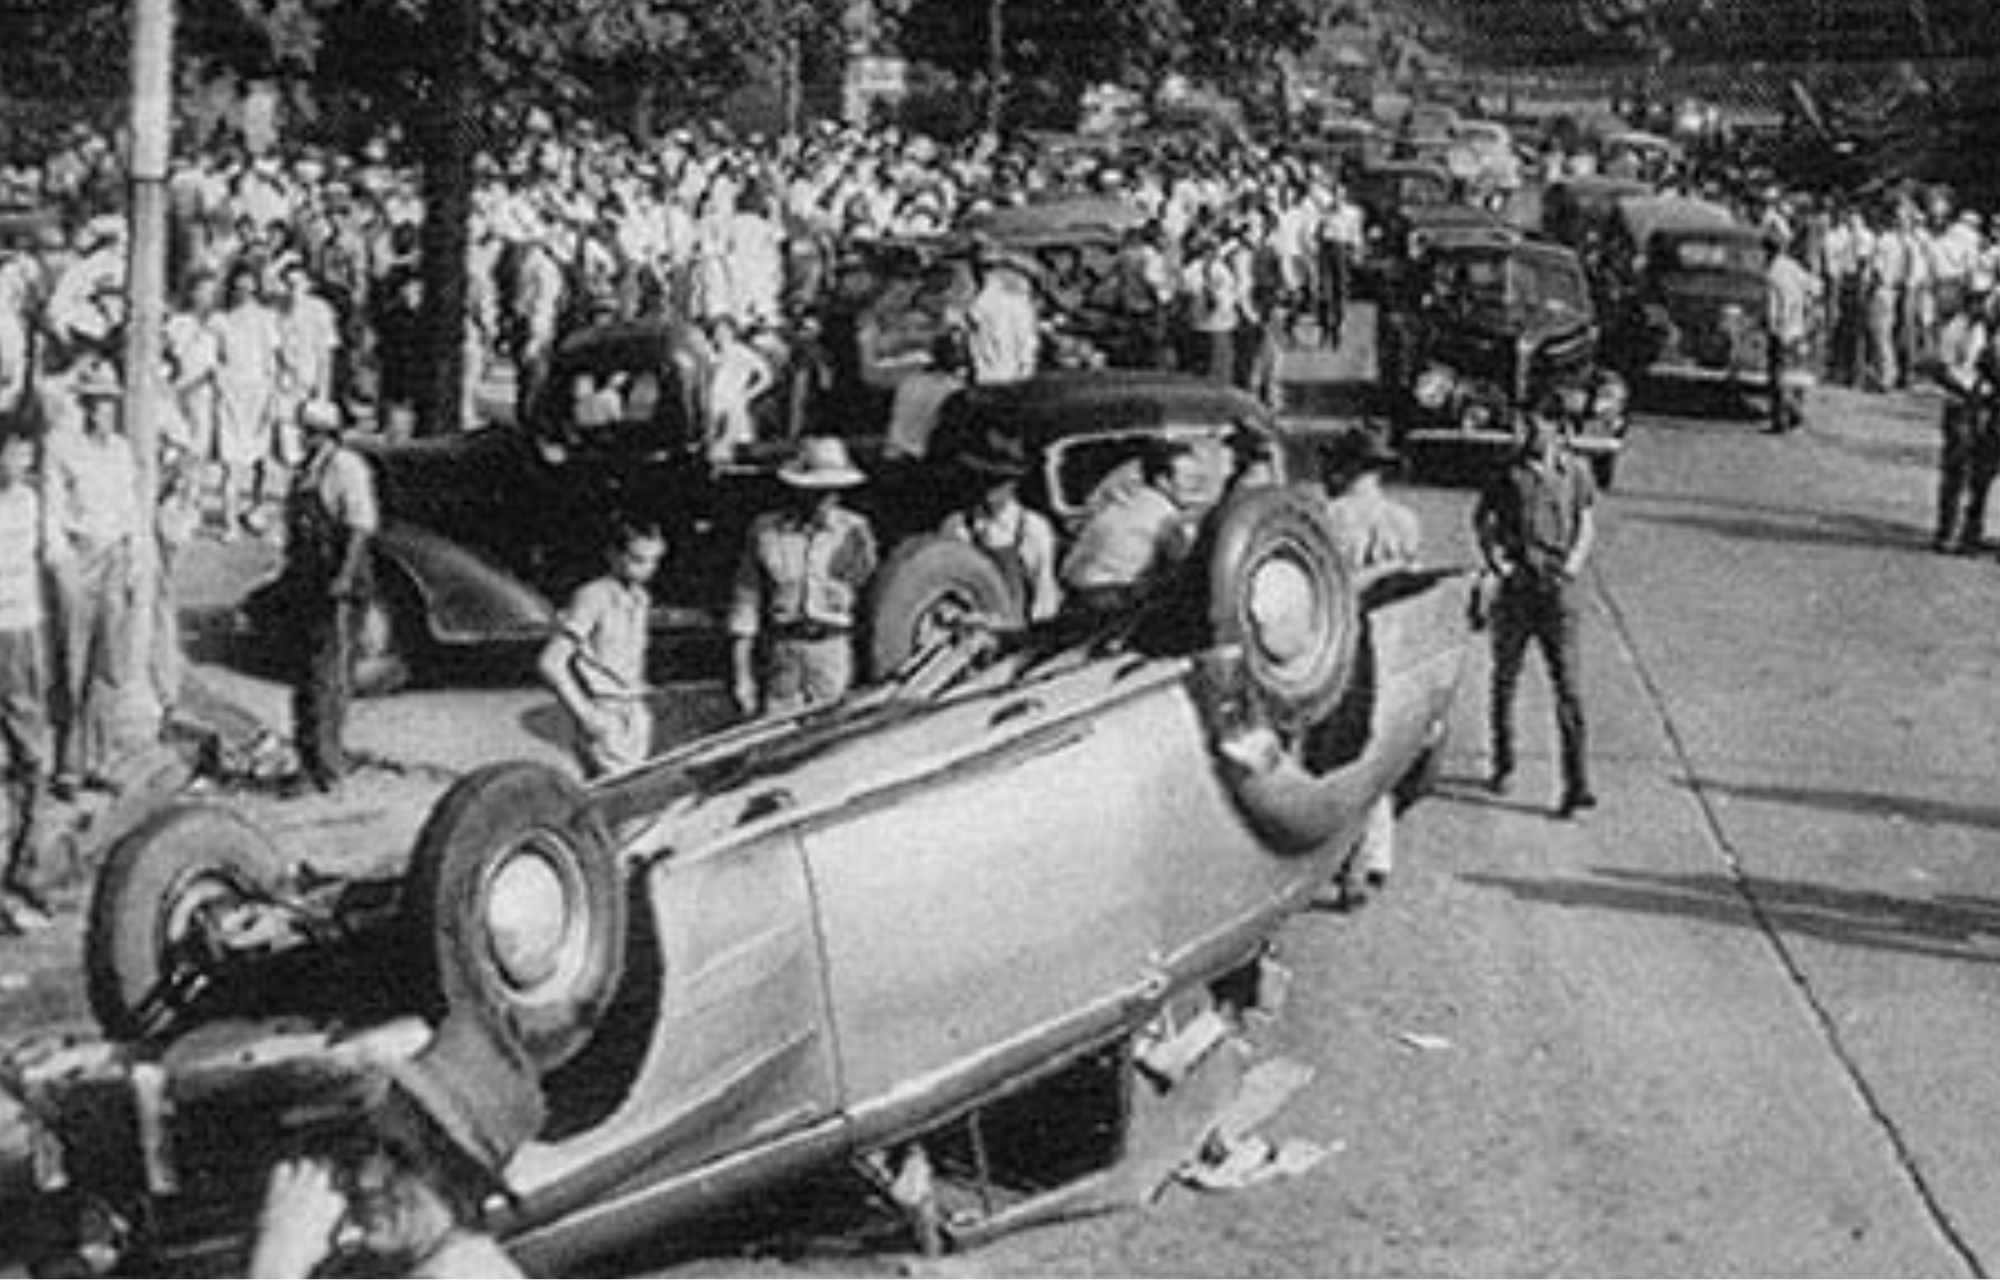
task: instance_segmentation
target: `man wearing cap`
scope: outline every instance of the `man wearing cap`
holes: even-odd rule
[[[1578,580],[1594,544],[1596,490],[1588,465],[1567,448],[1561,435],[1561,402],[1545,396],[1526,417],[1522,446],[1514,461],[1483,491],[1473,519],[1484,558],[1499,582],[1492,618],[1493,667],[1491,703],[1493,766],[1490,787],[1503,793],[1514,770],[1512,703],[1530,641],[1540,646],[1555,690],[1564,784],[1558,812],[1566,818],[1597,804],[1588,782],[1579,646],[1582,601]]]
[[[323,1085],[326,1096],[302,1099],[274,1114],[274,1123],[300,1150],[272,1168],[246,1273],[263,1280],[306,1278],[337,1259],[340,1274],[375,1274],[467,1280],[524,1275],[482,1224],[487,1199],[510,1193],[504,1170],[516,1151],[540,1131],[547,1109],[532,1069],[518,1048],[468,1015],[453,1015],[414,1057],[398,1058],[386,1044],[373,1056],[364,1046],[356,1076]]]
[[[92,358],[75,371],[70,387],[80,416],[75,423],[50,430],[44,456],[45,547],[57,606],[58,668],[61,693],[58,794],[72,793],[78,783],[109,788],[115,719],[135,675],[128,630],[133,584],[133,551],[139,531],[136,468],[132,448],[119,427],[122,389],[108,361]]]
[[[1020,437],[1014,433],[990,432],[961,458],[961,465],[981,485],[978,497],[968,506],[947,516],[939,530],[944,536],[971,543],[992,557],[1018,587],[1030,621],[1039,622],[1056,616],[1062,596],[1056,573],[1056,535],[1051,521],[1019,501],[1019,484],[1030,468]]]
[[[286,576],[293,638],[292,705],[300,775],[290,787],[296,792],[308,787],[334,792],[349,769],[342,741],[350,689],[351,667],[362,607],[370,591],[369,546],[379,526],[379,505],[368,461],[341,442],[342,419],[338,407],[326,400],[310,400],[298,412],[306,453],[286,500]]]
[[[1325,478],[1331,498],[1325,510],[1335,546],[1360,591],[1385,574],[1415,566],[1419,554],[1420,528],[1414,511],[1386,495],[1381,483],[1383,474],[1401,468],[1402,460],[1374,430],[1349,431],[1326,455]],[[1394,800],[1385,794],[1371,808],[1361,842],[1345,868],[1336,905],[1349,910],[1363,905],[1371,894],[1385,886],[1394,866]]]
[[[736,578],[729,627],[732,640],[733,692],[743,714],[785,714],[838,700],[854,680],[853,636],[861,595],[879,563],[874,534],[866,518],[841,506],[840,494],[864,481],[840,438],[823,436],[802,439],[797,455],[778,472],[793,498],[784,508],[764,514],[752,523]]]

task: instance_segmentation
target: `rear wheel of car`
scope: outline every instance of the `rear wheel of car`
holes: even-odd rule
[[[588,1043],[621,978],[627,933],[627,893],[611,842],[577,784],[548,766],[517,761],[481,769],[452,786],[426,821],[405,879],[402,923],[416,964],[420,1011],[436,1021],[454,1013],[469,1013],[518,1043],[542,1071],[561,1065]]]
[[[903,541],[884,561],[872,582],[864,614],[865,678],[872,683],[888,679],[915,655],[943,641],[967,618],[980,617],[1007,629],[1023,626],[1027,615],[1022,586],[991,556],[965,541],[937,535],[924,535]]]
[[[1216,517],[1208,550],[1208,611],[1213,644],[1240,648],[1250,686],[1275,721],[1284,726],[1308,726],[1324,718],[1339,704],[1353,670],[1359,633],[1358,603],[1320,499],[1304,488],[1262,488],[1240,492]]]
[[[88,911],[85,952],[87,997],[92,1011],[107,1033],[117,1040],[138,1038],[161,1030],[151,1013],[207,916],[271,897],[281,880],[283,866],[269,837],[240,815],[215,805],[170,805],[115,842],[98,875]]]

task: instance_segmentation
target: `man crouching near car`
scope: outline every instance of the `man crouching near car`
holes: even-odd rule
[[[485,1199],[508,1192],[502,1170],[515,1151],[539,1131],[545,1112],[539,1085],[520,1054],[468,1017],[452,1017],[415,1058],[397,1059],[276,1116],[279,1127],[300,1135],[300,1153],[272,1168],[247,1274],[265,1280],[310,1276],[330,1267],[342,1274],[453,1278],[518,1277],[524,1274],[493,1238],[478,1227]]]

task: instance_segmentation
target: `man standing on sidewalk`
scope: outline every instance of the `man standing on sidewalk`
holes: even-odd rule
[[[301,771],[288,790],[299,794],[309,787],[327,793],[335,792],[349,769],[342,739],[350,692],[352,663],[362,608],[370,589],[370,545],[379,525],[379,506],[368,461],[341,442],[342,421],[339,407],[322,399],[304,403],[298,415],[307,455],[295,477],[286,504],[286,576],[289,581],[290,623],[295,629],[292,678],[294,733]]]
[[[1947,318],[1941,333],[1934,376],[1947,396],[1941,410],[1941,446],[1937,512],[1933,548],[1942,553],[1979,551],[1984,545],[1985,513],[1989,491],[2000,468],[2000,430],[1994,422],[1993,350],[1996,337],[1993,323],[1994,295],[1966,306]]]
[[[1487,564],[1500,581],[1492,615],[1493,668],[1491,701],[1493,766],[1490,787],[1503,793],[1514,771],[1513,700],[1530,641],[1541,647],[1555,693],[1564,785],[1558,811],[1565,819],[1597,804],[1588,781],[1579,645],[1582,599],[1579,578],[1593,547],[1595,488],[1588,465],[1567,448],[1560,431],[1561,406],[1544,400],[1527,417],[1521,452],[1483,493],[1474,514],[1475,529]]]

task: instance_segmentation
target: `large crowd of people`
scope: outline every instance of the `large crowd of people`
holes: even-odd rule
[[[414,430],[429,349],[418,248],[424,209],[417,170],[392,132],[349,150],[287,141],[278,131],[220,132],[185,144],[169,179],[171,315],[165,331],[164,499],[152,529],[127,499],[134,482],[116,411],[128,252],[119,151],[106,135],[81,127],[49,153],[0,165],[0,413],[10,452],[38,448],[39,463],[0,467],[0,504],[34,502],[34,519],[0,520],[6,562],[43,566],[46,576],[0,575],[0,618],[27,628],[47,610],[52,717],[8,733],[20,811],[34,814],[41,797],[105,780],[108,711],[137,676],[122,645],[134,545],[153,535],[168,555],[202,523],[219,538],[276,536],[281,498],[328,485],[314,441],[343,426],[398,436]],[[757,432],[750,406],[819,327],[845,256],[859,244],[931,236],[983,213],[1066,194],[1115,197],[1143,215],[1117,252],[1119,307],[1137,322],[1144,359],[1203,373],[1275,399],[1277,355],[1289,344],[1340,344],[1349,280],[1371,237],[1339,156],[1292,146],[1189,138],[1144,149],[1037,147],[982,138],[951,146],[893,129],[820,124],[784,140],[693,126],[646,141],[534,110],[477,158],[467,267],[466,380],[451,430],[479,427],[481,396],[512,383],[517,406],[540,388],[565,335],[613,318],[668,317],[704,344],[697,398],[708,458],[724,463]],[[1993,226],[1942,191],[1912,186],[1833,198],[1732,181],[1725,169],[1650,174],[1669,188],[1730,202],[1775,245],[1770,322],[1790,365],[1871,392],[1936,379],[1951,397],[1939,545],[1979,544],[1986,491],[2000,465],[1993,427],[1993,298],[2000,257]],[[997,254],[972,295],[953,304],[926,376],[905,379],[890,437],[965,382],[1005,382],[1034,374],[1054,345],[1038,293]],[[1508,211],[1512,185],[1597,169],[1597,155],[1545,150],[1469,196]],[[1084,570],[1035,551],[1036,612],[1053,613],[1058,592],[1097,588]],[[41,917],[30,859],[16,853],[0,924]],[[997,477],[993,509],[964,514],[964,533],[988,545],[1019,523]],[[0,672],[9,686],[40,683],[37,652]],[[353,586],[329,570],[329,599],[349,600]],[[603,388],[577,387],[579,421]],[[756,630],[748,604],[738,610],[739,636]],[[578,718],[592,720],[590,699],[572,689]],[[843,423],[806,422],[813,434],[840,434]]]

